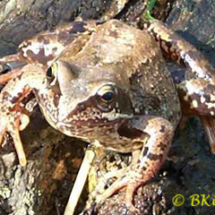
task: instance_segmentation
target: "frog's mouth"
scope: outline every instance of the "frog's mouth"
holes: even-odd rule
[[[61,126],[67,127],[72,129],[73,128],[81,128],[84,126],[86,126],[90,128],[101,127],[99,128],[103,127],[112,126],[116,124],[120,124],[129,119],[133,117],[133,114],[130,115],[118,113],[101,113],[101,114],[98,118],[98,115],[92,115],[84,117],[83,116],[80,112],[81,117],[77,116],[73,116],[73,119],[68,121],[60,122],[58,122],[58,126],[60,127]]]
[[[105,135],[109,133],[111,133],[118,128],[129,119],[119,118],[109,120],[108,118],[92,119],[93,118],[86,120],[76,120],[72,121],[69,123],[59,122],[57,125],[60,131],[69,136],[72,136],[81,137],[82,139],[87,138],[92,138]]]

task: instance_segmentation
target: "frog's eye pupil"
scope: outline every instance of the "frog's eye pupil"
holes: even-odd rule
[[[46,73],[47,77],[52,78],[53,74],[52,69],[52,67],[50,67],[48,68]]]
[[[114,92],[110,92],[112,91],[108,92],[105,93],[101,96],[104,101],[110,102],[114,97]]]
[[[97,91],[96,100],[97,107],[102,111],[108,112],[112,110],[113,110],[114,106],[115,108],[117,97],[117,89],[115,85],[107,84],[108,85],[104,85]]]

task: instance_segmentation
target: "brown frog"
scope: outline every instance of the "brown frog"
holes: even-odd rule
[[[160,43],[163,51],[180,64],[184,64],[191,68],[187,79],[181,81],[178,87],[182,104],[187,104],[187,113],[197,114],[210,119],[213,117],[213,107],[214,83],[213,68],[204,66],[208,63],[197,50],[190,46],[186,49],[181,49],[186,43],[166,27],[156,21],[146,24],[148,30],[142,31],[116,20],[111,20],[105,23],[92,21],[88,22],[77,22],[57,28],[51,32],[44,32],[34,38],[21,44],[17,54],[0,59],[2,63],[17,60],[27,62],[27,65],[0,77],[0,83],[10,80],[0,94],[0,143],[6,131],[12,135],[21,166],[26,164],[26,158],[18,132],[27,126],[29,112],[23,104],[23,100],[29,93],[33,92],[46,119],[52,126],[67,135],[77,137],[98,146],[124,153],[132,152],[134,158],[132,164],[118,176],[116,181],[103,193],[95,197],[97,203],[101,202],[123,187],[127,186],[125,199],[128,205],[133,210],[132,201],[133,193],[138,186],[145,183],[154,176],[167,156],[175,130],[181,117],[181,111],[178,93],[170,73],[168,71],[159,46],[152,36],[146,31],[151,32]],[[193,57],[188,51],[194,50],[198,58]],[[209,100],[202,103],[201,97],[205,98],[209,95]],[[201,82],[200,88],[193,88],[197,82]],[[195,66],[200,62],[199,69]],[[179,45],[174,45],[176,40]]]

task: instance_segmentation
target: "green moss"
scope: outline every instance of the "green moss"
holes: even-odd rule
[[[151,11],[152,11],[157,1],[158,0],[148,0],[147,5],[146,11],[145,12],[143,16],[145,19],[152,21],[154,19],[151,15]]]
[[[157,1],[158,0],[149,0],[147,6],[147,12],[151,13],[151,12],[155,5]]]

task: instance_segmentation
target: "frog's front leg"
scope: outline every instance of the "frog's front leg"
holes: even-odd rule
[[[165,160],[171,144],[174,132],[174,128],[170,122],[165,119],[159,117],[155,117],[145,116],[138,119],[133,119],[129,122],[128,129],[136,129],[143,132],[143,134],[148,135],[148,141],[144,145],[145,135],[142,136],[142,138],[136,138],[130,141],[134,144],[141,141],[143,142],[143,148],[141,153],[139,159],[133,158],[133,160],[137,162],[132,162],[130,166],[126,169],[122,175],[118,175],[118,178],[103,194],[99,195],[95,194],[96,197],[95,200],[96,203],[100,203],[112,195],[117,191],[123,187],[127,186],[126,192],[126,196],[125,200],[131,211],[135,209],[132,203],[133,195],[135,191],[138,186],[143,185],[153,177],[158,171],[160,167]]]
[[[32,89],[36,89],[41,86],[44,80],[44,73],[43,69],[37,66],[32,65],[28,65],[22,68],[22,74],[18,77],[9,81],[9,82],[3,89],[0,95],[0,145],[4,138],[5,133],[8,132],[11,136],[13,140],[14,144],[19,160],[20,164],[24,166],[26,163],[26,158],[20,137],[19,131],[24,129],[28,125],[29,121],[29,116],[28,118],[29,113],[22,102],[31,91],[32,93]]]

